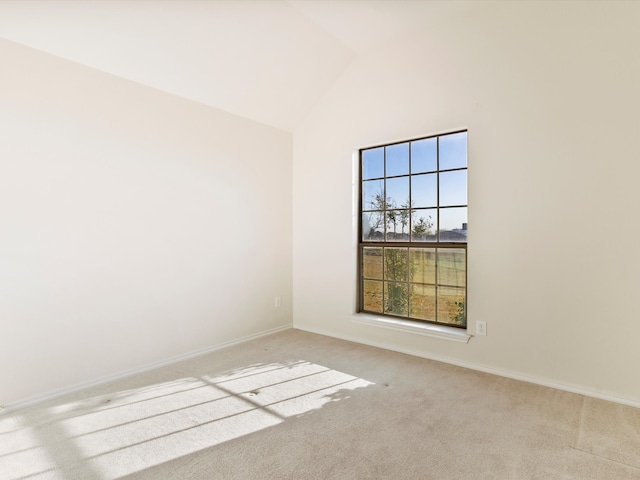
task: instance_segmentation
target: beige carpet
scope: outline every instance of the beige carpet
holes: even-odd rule
[[[0,416],[0,479],[256,479],[640,479],[640,410],[414,357],[297,331],[291,330],[166,368],[83,392],[52,403]]]

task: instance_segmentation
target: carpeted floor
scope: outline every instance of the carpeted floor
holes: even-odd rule
[[[628,407],[414,357],[303,332],[290,330],[165,368],[83,392],[52,403],[0,416],[0,479],[150,479],[437,479],[640,479],[640,409]]]

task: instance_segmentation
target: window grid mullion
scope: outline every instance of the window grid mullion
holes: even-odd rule
[[[440,137],[438,137],[436,143],[436,219],[437,217],[436,226],[436,239],[438,243],[440,240]],[[435,321],[439,322],[438,306],[439,292],[439,267],[438,269],[439,250],[437,246],[435,249],[435,293],[434,303],[435,307],[434,313]]]

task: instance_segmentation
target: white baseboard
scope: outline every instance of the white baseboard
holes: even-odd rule
[[[603,392],[596,391],[582,386],[567,384],[510,371],[459,360],[396,345],[391,343],[371,341],[354,336],[338,334],[332,331],[310,327],[302,326],[293,324],[295,329],[362,344],[433,360],[495,375],[544,386],[556,389],[629,406],[640,408],[640,400]]]
[[[66,395],[149,371],[203,355],[293,328],[300,330],[384,349],[450,364],[500,376],[570,392],[634,407],[640,408],[639,400],[608,393],[595,391],[581,386],[567,384],[473,363],[462,361],[409,348],[401,347],[391,343],[368,341],[358,337],[340,334],[327,330],[295,325],[285,325],[212,346],[196,351],[177,356],[113,375],[104,376],[97,379],[29,398],[0,408],[0,415],[16,411],[60,398]]]
[[[94,380],[77,384],[41,395],[34,396],[18,402],[0,407],[0,415],[12,412],[51,401],[65,396],[74,393],[103,384],[119,380],[132,376],[174,364],[236,345],[244,343],[258,338],[274,334],[292,328],[291,323],[237,339],[218,344],[195,351],[180,355],[156,362],[137,368],[111,375],[104,376]]]

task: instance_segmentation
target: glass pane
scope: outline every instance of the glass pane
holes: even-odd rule
[[[439,248],[437,253],[438,271],[438,285],[462,287],[466,286],[466,250],[457,248],[453,249],[443,248]]]
[[[436,287],[434,286],[410,284],[410,295],[409,316],[415,318],[435,321],[436,319],[435,311],[436,307]]]
[[[384,176],[384,147],[379,147],[379,148],[364,150],[362,152],[362,179],[381,178]]]
[[[410,273],[412,282],[435,284],[436,282],[436,277],[435,273],[436,269],[436,252],[434,248],[412,248],[410,251]]]
[[[409,172],[409,143],[404,143],[402,144],[397,144],[386,147],[386,176],[407,175]]]
[[[386,313],[390,313],[395,315],[406,316],[408,315],[408,283],[385,282],[384,311]]]
[[[363,309],[372,312],[383,313],[382,302],[383,282],[368,280],[363,280]]]
[[[409,227],[410,215],[409,210],[391,210],[386,212],[387,241],[409,241]]]
[[[439,210],[440,218],[440,223],[439,240],[442,242],[467,242],[467,207],[463,207],[461,208],[448,208]]]
[[[458,170],[460,171],[444,172],[440,173],[440,206],[465,205],[467,204],[467,170]]]
[[[437,170],[437,137],[416,141],[411,143],[411,173],[419,173]]]
[[[363,266],[363,277],[371,279],[376,279],[383,280],[383,265],[382,258],[383,253],[382,248],[376,247],[364,247],[362,256]]]
[[[390,247],[384,249],[384,276],[385,280],[398,281],[407,281],[407,266],[408,248],[398,248]]]
[[[417,242],[425,241],[426,242],[434,242],[437,240],[435,234],[437,222],[437,209],[430,209],[424,210],[416,209],[418,210],[413,210],[411,215],[412,219],[411,227],[412,241]]]
[[[384,180],[372,180],[362,182],[362,210],[380,210],[384,209]]]
[[[362,215],[362,235],[364,241],[384,241],[384,212],[364,212]]]
[[[465,289],[458,287],[440,287],[439,285],[437,299],[437,321],[439,322],[460,325],[466,325],[466,308]]]
[[[440,144],[439,148],[440,159],[439,168],[441,170],[467,167],[467,131],[454,134],[446,135],[439,137]]]
[[[411,191],[412,207],[416,208],[433,207],[437,206],[437,174],[429,174],[425,175],[411,176]]]
[[[388,205],[387,208],[407,208],[409,200],[409,177],[403,177],[388,179],[386,181],[386,192]]]

